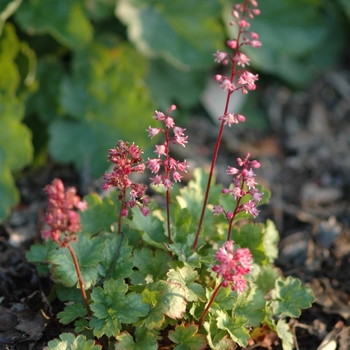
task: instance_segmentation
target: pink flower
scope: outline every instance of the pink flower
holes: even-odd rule
[[[169,190],[171,187],[172,189],[172,183],[169,179],[165,178],[163,180],[163,184],[166,189]]]
[[[147,130],[149,132],[149,136],[151,139],[158,134],[161,130],[162,129],[149,127]]]
[[[159,157],[163,155],[166,155],[166,147],[163,143],[162,145],[157,145],[156,144],[155,149],[156,147],[155,152]]]
[[[170,142],[174,144],[181,144],[184,148],[188,137],[184,135],[185,129],[175,125],[174,119],[168,114],[176,109],[176,105],[171,105],[166,114],[158,111],[155,112],[155,116],[156,120],[165,122],[165,129],[155,128],[149,127],[148,130],[151,138],[160,132],[164,133],[165,137],[165,143],[155,146],[155,152],[158,156],[159,160],[153,159],[148,159],[147,165],[155,175],[159,172],[162,165],[164,168],[164,175],[160,177],[158,176],[151,179],[153,185],[158,185],[163,184],[167,190],[172,187],[172,183],[170,180],[171,174],[175,182],[181,181],[182,177],[178,171],[185,171],[188,166],[186,161],[182,162],[178,162],[169,155],[170,151]],[[172,130],[173,135],[169,134]]]
[[[239,52],[235,55],[234,59],[237,63],[239,65],[243,67],[246,67],[244,66],[249,65],[250,59],[246,55],[241,52]]]
[[[155,116],[153,117],[157,120],[164,120],[165,118],[165,117],[164,113],[157,111],[155,111]]]
[[[148,168],[150,168],[152,173],[158,173],[160,169],[160,163],[163,161],[158,158],[150,159],[148,157],[147,165],[148,163]]]
[[[224,210],[221,205],[216,205],[213,207],[213,211],[214,215],[218,215],[224,212]]]
[[[122,202],[121,217],[127,217],[128,213],[127,207],[132,208],[138,203],[143,203],[146,197],[145,195],[146,187],[145,185],[133,182],[129,179],[129,175],[134,172],[139,173],[143,173],[146,167],[141,156],[142,152],[140,148],[134,144],[130,144],[123,141],[119,141],[115,148],[109,150],[109,160],[115,164],[111,174],[105,173],[103,177],[106,182],[103,184],[102,189],[105,190],[112,187],[116,187],[120,192],[118,198]],[[148,160],[152,168],[157,173],[157,166],[159,170],[159,159]],[[150,134],[156,134],[158,132],[156,128],[148,128]],[[156,117],[162,118],[161,113],[156,111]],[[130,201],[126,199],[128,188],[129,190]]]
[[[247,285],[246,281],[243,276],[251,272],[252,266],[252,256],[248,248],[239,248],[235,249],[233,241],[228,241],[216,252],[215,257],[219,262],[213,266],[212,270],[217,273],[217,276],[223,277],[223,286],[226,287],[230,285],[232,290],[236,290],[238,294],[243,293],[246,289]]]
[[[183,176],[181,175],[176,171],[174,171],[173,174],[173,178],[175,182],[180,182]]]
[[[50,230],[45,230],[42,232],[43,238],[50,238],[60,245],[64,245],[64,241],[60,241],[61,234],[68,236],[74,235],[81,229],[80,220],[80,216],[74,209],[80,209],[85,210],[87,206],[86,202],[81,201],[80,197],[76,193],[76,189],[71,187],[66,190],[61,179],[53,179],[52,184],[45,186],[45,192],[49,195],[48,206],[46,217],[46,223],[50,226]]]
[[[237,40],[235,39],[231,39],[233,40],[229,40],[226,42],[228,46],[232,49],[236,49],[237,47]]]
[[[162,184],[163,180],[163,176],[161,175],[156,175],[155,177],[151,178],[150,177],[151,183],[151,184],[155,185],[159,185]]]
[[[223,63],[221,64],[226,65],[228,64],[228,60],[227,58],[228,54],[224,52],[217,51],[214,55],[215,56],[215,60],[214,61],[218,63]]]

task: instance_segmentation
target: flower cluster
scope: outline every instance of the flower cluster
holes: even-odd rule
[[[147,207],[150,202],[150,198],[144,194],[147,188],[146,185],[133,182],[129,179],[130,174],[134,172],[139,173],[143,173],[146,167],[141,156],[142,152],[140,148],[132,143],[131,145],[127,142],[119,141],[115,148],[109,149],[108,153],[109,155],[108,160],[115,164],[111,173],[105,173],[103,177],[105,181],[102,187],[103,191],[111,187],[117,187],[120,191],[118,198],[122,202],[121,217],[128,217],[128,208],[132,208],[137,205],[144,216],[148,215],[150,211]],[[127,199],[127,189],[129,189],[129,199]]]
[[[228,167],[227,173],[231,175],[235,175],[233,183],[233,187],[223,189],[221,193],[232,195],[235,199],[237,204],[234,211],[226,212],[221,205],[216,205],[213,209],[214,215],[224,213],[228,221],[232,220],[236,214],[242,211],[245,211],[255,217],[259,214],[259,210],[256,207],[262,198],[262,194],[255,187],[257,183],[254,177],[256,176],[252,168],[260,168],[260,164],[257,160],[249,161],[250,154],[248,152],[246,156],[243,160],[241,158],[237,158],[238,165],[242,168],[240,169],[233,167]],[[241,199],[247,195],[251,195],[251,199],[245,203],[240,204]]]
[[[248,56],[242,52],[240,50],[242,46],[247,45],[258,49],[261,45],[258,34],[249,30],[250,24],[245,17],[248,17],[251,19],[260,14],[260,10],[257,9],[258,3],[254,0],[250,0],[243,3],[235,5],[232,14],[234,19],[229,25],[238,25],[239,28],[237,38],[229,40],[226,43],[229,48],[234,50],[233,56],[226,52],[217,51],[214,55],[216,62],[227,65],[230,60],[234,66],[233,73],[230,78],[219,74],[215,76],[215,80],[219,82],[224,90],[230,93],[236,90],[241,89],[244,94],[247,94],[249,90],[255,90],[256,88],[255,82],[258,80],[258,75],[255,75],[244,69],[237,71],[235,69],[236,64],[244,68],[249,65],[250,60]],[[249,2],[252,8],[248,7]]]
[[[162,184],[168,191],[172,186],[172,182],[170,178],[171,173],[174,182],[180,182],[183,177],[179,172],[187,172],[188,164],[186,161],[180,162],[169,156],[169,145],[170,143],[182,145],[184,148],[188,137],[184,135],[184,129],[175,125],[173,118],[169,115],[171,111],[175,110],[177,106],[173,105],[168,110],[166,115],[156,110],[154,118],[165,123],[165,129],[149,127],[147,130],[151,139],[159,133],[164,133],[165,137],[164,143],[155,146],[155,152],[158,156],[158,158],[148,159],[147,166],[155,176],[151,180],[152,185],[158,185]],[[159,172],[162,165],[163,166],[165,174],[160,176]],[[168,135],[170,130],[172,130],[173,136]]]
[[[73,209],[78,209],[83,211],[87,208],[87,203],[82,201],[76,193],[76,189],[72,187],[67,189],[66,192],[64,185],[60,179],[54,179],[52,184],[45,186],[45,192],[49,195],[48,208],[46,216],[46,223],[52,228],[42,231],[42,236],[46,239],[50,238],[61,246],[76,238],[73,236],[81,229],[80,222],[80,215]],[[61,242],[61,233],[64,233],[64,238]]]
[[[252,256],[248,248],[242,248],[234,249],[234,241],[230,240],[230,241],[225,242],[223,246],[216,252],[215,257],[218,261],[218,264],[213,266],[212,270],[217,273],[217,276],[221,276],[223,279],[222,285],[226,287],[230,285],[232,290],[236,290],[238,294],[244,292],[247,286],[247,282],[243,277],[250,272],[252,268]]]

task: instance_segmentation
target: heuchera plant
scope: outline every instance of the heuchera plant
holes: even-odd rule
[[[159,124],[148,128],[149,138],[158,137],[160,143],[155,146],[155,158],[143,161],[141,149],[132,143],[119,140],[116,146],[108,151],[109,159],[114,165],[112,172],[104,175],[104,190],[111,189],[103,199],[92,193],[81,200],[73,188],[65,189],[61,180],[57,179],[45,188],[49,198],[46,222],[49,228],[43,232],[44,245],[34,245],[27,256],[30,261],[41,264],[40,271],[44,273],[46,265],[55,283],[53,294],[66,304],[57,317],[62,324],[70,325],[74,332],[61,334],[60,338],[49,342],[48,349],[175,349],[180,350],[253,348],[259,345],[266,346],[279,336],[284,350],[292,349],[294,340],[289,320],[300,315],[301,309],[310,307],[314,299],[310,290],[293,277],[284,278],[273,264],[277,254],[278,234],[273,223],[255,224],[246,220],[259,214],[258,206],[268,202],[269,191],[256,183],[254,171],[260,167],[260,162],[250,159],[250,153],[237,160],[237,165],[229,165],[227,173],[233,177],[233,182],[228,189],[216,184],[213,173],[224,127],[245,121],[244,115],[230,113],[228,108],[232,93],[238,90],[245,94],[255,89],[258,77],[245,69],[250,60],[241,50],[244,45],[260,48],[258,33],[250,32],[248,20],[260,14],[256,0],[247,0],[234,6],[232,25],[237,26],[237,37],[226,43],[232,51],[215,53],[215,61],[231,67],[230,76],[216,75],[216,79],[227,95],[209,174],[194,169],[194,178],[183,188],[179,184],[188,167],[186,160],[179,161],[172,157],[171,148],[177,145],[185,147],[187,142],[184,129],[176,125],[171,114],[176,108],[173,104],[166,113],[156,111],[154,117]],[[165,202],[162,206],[145,194],[148,187],[133,180],[133,173],[142,173],[149,168],[151,186],[165,195]]]

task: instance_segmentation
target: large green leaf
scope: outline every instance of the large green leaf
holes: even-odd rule
[[[279,316],[287,316],[296,318],[300,316],[302,309],[311,307],[311,306],[315,299],[312,292],[310,288],[301,285],[301,281],[290,276],[286,277],[288,278],[280,277],[275,281],[275,288],[276,289],[272,290],[271,296],[272,298],[271,305],[275,314]]]
[[[146,328],[151,329],[162,329],[167,324],[163,324],[165,320],[165,315],[173,319],[177,319],[182,318],[186,308],[185,290],[177,283],[171,283],[164,281],[159,281],[147,285],[147,288],[142,292],[143,300],[152,306],[150,312],[147,316],[145,324]]]
[[[111,279],[104,283],[103,289],[99,287],[93,289],[91,296],[93,302],[91,306],[94,316],[90,322],[90,326],[94,327],[94,335],[98,337],[105,335],[109,337],[118,335],[121,329],[121,324],[124,323],[128,324],[136,322],[141,317],[146,316],[149,310],[149,305],[148,305],[142,301],[142,295],[133,293],[126,294],[128,287],[122,279],[115,280]]]
[[[92,38],[93,30],[92,26],[84,14],[83,3],[81,0],[27,0],[22,3],[15,15],[17,21],[23,30],[32,32],[45,33],[50,33],[57,41],[66,46],[73,48],[80,47],[87,44]]]
[[[134,250],[133,255],[133,261],[135,266],[138,270],[134,270],[131,276],[131,282],[134,284],[145,284],[157,281],[165,277],[168,270],[168,266],[167,264],[171,259],[169,253],[162,250],[157,250],[153,252],[149,249],[143,248],[139,250]]]
[[[212,54],[221,46],[224,40],[223,31],[217,19],[219,15],[221,8],[219,1],[215,0],[203,0],[151,1],[138,0],[132,1],[122,0],[117,2],[116,14],[128,27],[129,38],[137,47],[141,51],[149,55],[156,54],[161,55],[167,60],[176,65],[183,67],[202,67],[211,65],[213,62],[213,58]]]
[[[75,119],[60,119],[53,122],[49,129],[51,137],[49,145],[50,152],[56,160],[64,163],[73,162],[78,169],[84,169],[94,176],[100,176],[107,167],[107,150],[115,146],[118,140],[133,141],[142,148],[148,143],[148,139],[146,130],[154,112],[150,99],[142,81],[146,71],[146,61],[127,44],[111,47],[96,42],[87,48],[76,53],[73,60],[73,74],[64,79],[61,86],[60,103],[66,114]]]
[[[97,237],[90,238],[87,234],[79,234],[77,241],[72,243],[71,246],[74,251],[79,264],[80,269],[85,288],[88,289],[96,282],[98,273],[96,267],[96,266],[103,258],[102,251],[103,247],[103,243],[101,239]],[[47,261],[53,266],[52,271],[54,277],[57,282],[69,287],[76,285],[78,281],[77,275],[71,254],[67,248],[58,248],[55,246],[51,246],[46,257]]]
[[[243,316],[234,317],[234,318],[230,317],[223,311],[218,311],[217,323],[217,327],[220,329],[225,330],[229,333],[230,337],[241,346],[245,347],[249,338],[249,332],[245,327],[247,323],[247,319]]]

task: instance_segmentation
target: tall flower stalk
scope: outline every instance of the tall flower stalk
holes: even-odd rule
[[[237,37],[227,41],[227,46],[233,50],[233,54],[218,51],[214,54],[216,62],[226,65],[231,62],[231,73],[229,77],[216,74],[215,79],[221,86],[226,93],[226,100],[223,114],[218,118],[221,122],[220,128],[214,149],[210,170],[201,213],[193,246],[193,250],[196,249],[200,232],[201,231],[209,195],[210,187],[213,175],[217,157],[225,125],[230,125],[245,121],[244,115],[229,113],[229,105],[232,93],[240,89],[245,95],[251,90],[255,90],[256,86],[255,83],[259,75],[255,75],[243,68],[249,64],[249,58],[240,50],[244,45],[248,45],[258,49],[261,45],[258,34],[249,30],[250,24],[247,19],[251,19],[260,14],[258,7],[258,2],[255,0],[246,0],[242,3],[234,5],[232,15],[234,19],[230,24],[238,26]]]
[[[198,323],[200,327],[207,313],[212,305],[218,293],[221,288],[230,286],[232,290],[237,292],[239,294],[243,293],[247,287],[247,282],[244,276],[252,271],[252,256],[248,248],[235,248],[234,241],[229,240],[216,252],[215,257],[219,262],[213,266],[212,270],[217,273],[217,277],[221,277],[222,281],[216,287]]]
[[[50,228],[50,229],[42,231],[42,237],[45,239],[51,239],[61,248],[67,248],[71,255],[77,275],[81,293],[87,312],[88,316],[91,316],[91,312],[83,282],[82,276],[77,257],[70,243],[77,240],[77,233],[81,230],[80,219],[80,215],[73,209],[77,209],[84,211],[87,207],[86,202],[81,201],[80,197],[76,194],[76,189],[71,187],[65,191],[65,187],[60,179],[55,179],[51,184],[46,186],[45,191],[49,196],[47,213],[46,216],[46,222]]]
[[[119,191],[118,199],[119,199],[121,203],[120,211],[118,221],[118,234],[121,233],[122,218],[128,217],[129,208],[138,207],[143,215],[145,216],[149,215],[150,211],[147,206],[150,204],[150,198],[144,194],[147,188],[146,185],[131,181],[129,177],[133,172],[139,173],[143,173],[146,167],[141,157],[142,151],[138,146],[123,141],[119,141],[115,148],[109,149],[108,154],[108,160],[115,164],[111,173],[105,173],[103,177],[105,181],[102,187],[103,191],[111,187],[116,187]]]
[[[180,182],[183,177],[179,172],[187,172],[188,165],[186,160],[180,162],[171,157],[170,156],[170,143],[182,145],[184,148],[188,137],[184,135],[184,129],[175,125],[174,119],[169,114],[177,108],[172,104],[165,115],[163,112],[155,111],[155,119],[164,123],[164,128],[155,128],[150,126],[147,130],[151,139],[158,134],[163,133],[165,137],[165,141],[161,144],[155,145],[155,152],[158,156],[158,158],[148,159],[147,166],[155,176],[150,179],[152,185],[163,185],[166,191],[166,207],[167,223],[168,243],[172,244],[171,231],[170,209],[172,181]],[[164,167],[164,173],[160,174],[161,167]],[[170,133],[172,130],[172,136]]]
[[[219,204],[214,206],[213,211],[214,215],[224,214],[229,224],[227,238],[228,242],[231,238],[231,234],[233,222],[237,214],[244,211],[248,214],[250,214],[255,218],[259,214],[259,210],[256,207],[261,200],[264,193],[260,193],[256,187],[257,183],[255,179],[255,175],[253,168],[260,168],[260,164],[257,160],[249,161],[250,154],[248,152],[245,159],[238,158],[237,161],[240,169],[233,167],[228,167],[227,173],[231,175],[235,175],[233,185],[228,188],[224,188],[221,192],[225,195],[232,195],[235,199],[235,208],[231,211],[227,211]],[[241,202],[248,197],[248,201]]]

